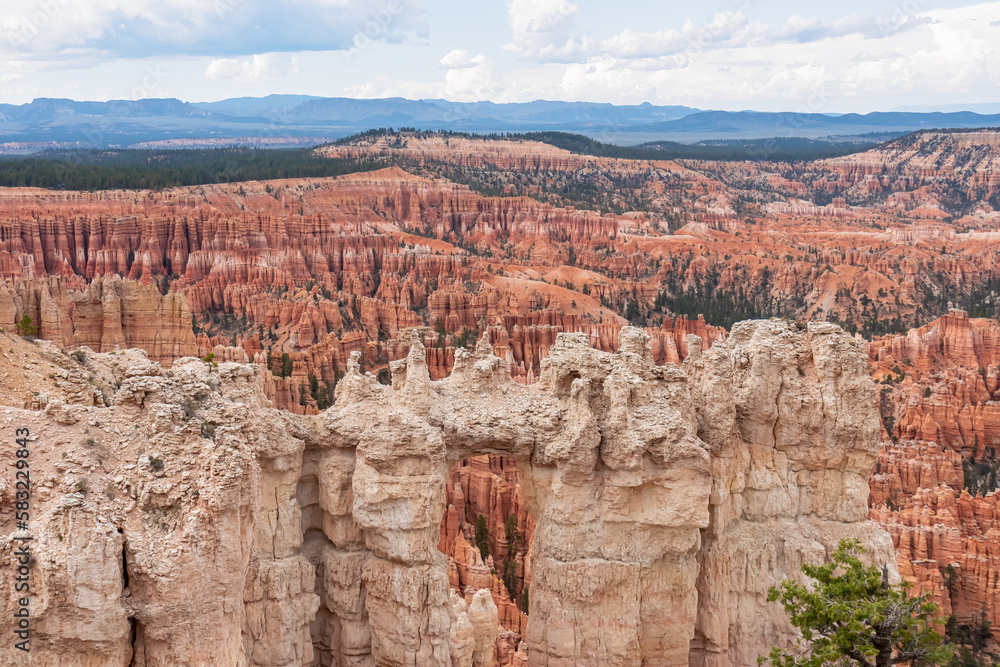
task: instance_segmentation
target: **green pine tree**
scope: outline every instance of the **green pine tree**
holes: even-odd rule
[[[827,665],[857,665],[863,667],[889,667],[895,664],[948,665],[955,648],[944,644],[933,626],[941,621],[935,618],[937,608],[928,595],[909,596],[907,583],[895,586],[889,584],[887,570],[864,565],[857,556],[864,551],[858,540],[841,540],[831,562],[821,565],[803,565],[802,572],[814,581],[807,587],[789,579],[769,590],[768,601],[780,601],[794,626],[801,630],[802,636],[794,649],[773,648],[768,657],[758,657],[758,664],[768,663],[774,667],[819,667]]]
[[[490,554],[489,549],[489,532],[486,519],[483,514],[479,514],[477,520],[475,532],[475,540],[484,562]]]
[[[38,333],[38,327],[34,324],[32,318],[26,314],[16,323],[17,333],[22,336],[36,336]]]

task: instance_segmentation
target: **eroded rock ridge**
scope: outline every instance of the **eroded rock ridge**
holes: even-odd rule
[[[802,562],[823,560],[843,537],[857,537],[895,574],[891,539],[867,518],[868,475],[876,460],[880,424],[863,344],[829,324],[771,320],[737,324],[728,339],[706,350],[691,336],[684,366],[655,366],[649,336],[629,326],[620,330],[617,353],[594,350],[587,334],[559,334],[541,365],[539,383],[520,385],[485,337],[471,350],[457,349],[451,376],[432,382],[421,336],[414,336],[407,357],[392,363],[392,386],[382,385],[352,357],[332,407],[317,416],[295,416],[269,407],[255,366],[181,358],[167,371],[139,355],[93,355],[94,372],[120,373],[111,407],[50,399],[41,411],[6,409],[0,436],[13,442],[15,428],[31,428],[33,501],[33,665],[488,665],[496,661],[535,665],[752,665],[765,650],[794,636],[779,607],[765,600],[768,586],[797,573]],[[535,521],[530,560],[530,609],[515,653],[511,651],[489,589],[455,594],[441,542],[451,464],[486,453],[516,460],[523,501]],[[13,470],[0,472],[3,619],[12,613]],[[3,664],[28,664],[5,645],[0,651]]]

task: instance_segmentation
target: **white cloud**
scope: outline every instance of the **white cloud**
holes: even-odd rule
[[[748,20],[743,12],[717,12],[711,22],[698,28],[690,19],[686,21],[682,30],[670,30],[645,33],[627,30],[601,43],[602,52],[618,58],[646,58],[677,54],[684,51],[699,52],[704,49],[732,43],[735,38],[747,39],[748,33]]]
[[[459,69],[476,66],[470,57],[468,51],[463,49],[454,49],[444,56],[439,62],[445,67],[451,69]]]
[[[210,79],[235,79],[243,74],[243,66],[248,64],[246,62],[242,63],[236,59],[217,59],[210,63],[205,72],[205,76]]]
[[[345,96],[357,99],[373,99],[391,96],[384,92],[384,90],[371,81],[366,83],[345,87],[344,92]]]
[[[470,58],[466,51],[454,50],[441,59],[442,64],[449,68],[445,76],[444,96],[448,100],[474,102],[494,99],[501,89],[501,84],[497,76],[493,60],[483,55]]]
[[[815,18],[806,18],[796,15],[791,16],[782,27],[771,31],[768,36],[772,42],[786,41],[803,43],[847,36],[854,34],[860,34],[869,39],[884,38],[934,22],[932,17],[901,13],[871,18],[865,18],[853,15],[834,21]]]
[[[422,0],[287,0],[281,3],[270,0],[44,0],[43,2],[6,2],[0,20],[0,53],[46,58],[83,54],[98,58],[162,56],[167,55],[229,55],[252,52],[290,52],[352,48],[358,42],[398,42],[427,35]]]
[[[701,26],[696,26],[690,19],[686,20],[681,30],[662,30],[654,32],[641,32],[628,29],[601,42],[598,53],[632,61],[644,60],[653,62],[636,63],[643,69],[655,68],[657,58],[665,68],[684,67],[693,58],[705,51],[763,47],[786,43],[793,44],[806,44],[858,34],[873,39],[891,36],[935,22],[931,17],[910,15],[881,19],[861,18],[855,15],[834,21],[793,15],[780,27],[772,28],[759,23],[751,23],[742,11],[716,13],[711,21]]]
[[[210,79],[227,79],[239,82],[257,82],[289,75],[293,76],[299,74],[298,59],[293,57],[286,61],[273,54],[253,55],[251,60],[225,59],[218,59],[211,62],[206,69],[205,76]]]
[[[497,73],[494,60],[482,54],[473,56],[465,49],[454,49],[438,60],[445,72],[443,79],[432,81],[406,81],[392,80],[383,73],[366,82],[344,87],[343,95],[365,99],[396,97],[403,97],[411,99],[442,98],[459,102],[494,101],[513,101],[517,96],[515,91],[506,86],[501,76]]]

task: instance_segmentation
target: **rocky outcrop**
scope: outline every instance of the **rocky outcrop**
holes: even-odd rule
[[[970,319],[967,312],[957,309],[950,309],[948,314],[918,328],[910,329],[905,335],[884,337],[868,343],[869,356],[875,361],[887,362],[891,360],[903,363],[914,370],[923,373],[928,373],[941,368],[962,368],[976,370],[996,365],[1000,360],[1000,327],[990,320]]]
[[[907,498],[914,496],[921,489],[932,489],[942,484],[958,490],[963,484],[962,456],[955,451],[943,449],[935,443],[906,441],[896,443],[884,442],[870,479],[871,489],[870,504],[874,506],[883,505],[901,507]]]
[[[255,367],[182,358],[168,372],[136,356],[121,372],[111,408],[50,402],[42,412],[12,410],[1,435],[12,441],[14,428],[31,428],[33,499],[30,531],[35,537],[32,664],[201,664],[525,664],[751,664],[769,645],[792,637],[780,608],[764,600],[767,586],[797,573],[799,563],[824,559],[842,536],[859,536],[878,562],[892,561],[888,537],[866,520],[866,471],[874,463],[878,423],[861,345],[832,325],[769,321],[737,325],[730,339],[703,352],[692,337],[685,368],[654,366],[648,336],[633,328],[622,329],[616,354],[594,350],[587,335],[557,336],[535,385],[520,386],[485,338],[472,351],[458,350],[452,375],[434,383],[420,339],[414,338],[406,358],[393,363],[391,387],[360,371],[360,355],[354,355],[330,410],[302,418],[269,409]],[[536,520],[530,558],[530,613],[523,627],[524,649],[503,623],[495,589],[454,591],[448,558],[439,551],[452,464],[485,454],[516,463],[525,507]],[[465,505],[514,503],[488,466],[470,477]],[[13,480],[8,470],[2,481],[4,560],[0,584],[10,592]],[[464,559],[466,583],[485,583],[481,560]],[[5,665],[25,662],[13,649],[0,647]],[[6,619],[17,601],[3,597]]]
[[[916,584],[917,590],[930,592],[940,607],[942,615],[955,617],[958,623],[976,626],[985,619],[993,629],[1000,620],[1000,600],[992,583],[1000,573],[1000,558],[996,550],[999,495],[973,496],[963,489],[958,496],[952,487],[942,485],[921,489],[906,501],[905,506],[895,511],[883,506],[872,509],[871,516],[892,535],[901,575]]]
[[[195,354],[199,351],[192,328],[192,315],[183,292],[170,292],[164,295],[155,287],[130,280],[123,280],[119,275],[106,275],[95,279],[80,291],[68,289],[62,276],[54,276],[41,280],[7,280],[0,284],[0,327],[13,331],[22,317],[28,317],[37,330],[38,335],[63,347],[87,347],[97,352],[110,352],[132,348],[143,349],[154,360],[168,363],[178,358]]]
[[[961,452],[966,459],[982,457],[987,451],[1000,448],[1000,370],[1000,326],[993,320],[969,318],[967,312],[952,309],[949,314],[904,335],[883,337],[868,343],[868,353],[878,375],[892,374],[894,369],[907,375],[903,383],[896,391],[893,435],[900,439],[931,441],[946,449]]]
[[[988,200],[1000,190],[1000,179],[997,175],[997,167],[1000,163],[1000,131],[968,131],[964,132],[926,132],[903,137],[876,149],[855,155],[823,161],[840,177],[838,185],[851,187],[848,191],[889,192],[925,189],[938,193],[959,190],[969,201]]]
[[[593,166],[600,159],[588,156],[575,154],[545,143],[523,140],[493,140],[456,136],[387,135],[359,139],[351,144],[327,146],[319,149],[319,153],[332,157],[360,158],[374,156],[398,156],[414,160],[445,160],[458,166],[469,168],[488,168],[517,171],[567,171]]]
[[[836,327],[823,323],[810,323],[803,332],[795,323],[772,321],[765,323],[737,323],[728,340],[685,359],[684,370],[694,379],[692,391],[701,410],[698,417],[699,434],[711,451],[710,521],[703,532],[698,583],[698,616],[691,652],[691,665],[750,664],[771,645],[787,642],[794,634],[782,612],[766,601],[767,589],[777,579],[796,576],[801,563],[824,558],[842,538],[854,536],[870,546],[878,562],[892,561],[892,549],[878,527],[865,521],[869,473],[875,462],[879,426],[872,420],[876,390],[868,378],[862,343],[842,335]],[[848,415],[865,415],[858,421],[844,419]],[[720,377],[732,377],[731,383],[719,382]]]

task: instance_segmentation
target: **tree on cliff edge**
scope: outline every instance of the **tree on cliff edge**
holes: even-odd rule
[[[803,565],[802,572],[814,581],[809,588],[789,579],[769,590],[768,601],[780,601],[794,626],[801,630],[802,637],[792,649],[773,648],[768,658],[758,657],[758,664],[768,663],[774,667],[820,667],[826,665],[859,665],[863,667],[887,667],[898,664],[918,666],[948,664],[954,648],[942,644],[940,635],[934,630],[936,607],[927,594],[914,597],[908,595],[908,584],[889,585],[887,570],[863,565],[858,556],[863,550],[858,540],[842,540],[835,552],[832,561],[821,566]]]

